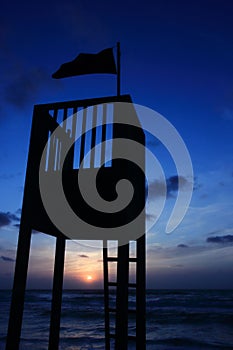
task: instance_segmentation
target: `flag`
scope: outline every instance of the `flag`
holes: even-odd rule
[[[69,77],[78,75],[91,74],[102,73],[113,74],[117,74],[116,66],[112,48],[108,48],[103,50],[96,54],[81,53],[73,60],[69,62],[62,64],[58,70],[51,76],[56,79]]]

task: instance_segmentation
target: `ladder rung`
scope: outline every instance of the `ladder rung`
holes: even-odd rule
[[[118,257],[107,257],[107,261],[118,261]]]
[[[129,258],[129,262],[137,262],[137,258]]]
[[[117,283],[115,282],[108,282],[108,285],[111,286],[117,286]]]
[[[113,262],[117,262],[118,261],[118,257],[107,257],[107,261]],[[137,262],[137,258],[129,258],[128,261],[131,262]]]

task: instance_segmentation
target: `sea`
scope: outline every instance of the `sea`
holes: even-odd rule
[[[196,350],[221,349],[228,350],[233,349],[233,290],[147,290],[146,302],[147,308],[146,324],[147,330],[147,350],[158,350],[189,349]],[[64,290],[63,295],[62,312],[60,336],[60,350],[75,350],[104,349],[104,296],[102,290]],[[20,349],[25,350],[44,350],[48,349],[49,326],[51,302],[51,290],[27,290]],[[9,311],[11,292],[3,290],[0,293],[0,350],[5,349],[5,344]],[[129,333],[133,334],[135,330],[134,320],[129,316]],[[133,291],[129,296],[130,309],[135,306],[135,295]],[[135,344],[130,340],[128,350],[135,349]]]

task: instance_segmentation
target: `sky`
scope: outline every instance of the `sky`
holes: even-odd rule
[[[122,93],[129,93],[135,103],[151,108],[167,118],[177,130],[186,144],[192,160],[195,181],[192,199],[188,210],[181,224],[170,234],[165,233],[166,222],[177,195],[177,172],[163,145],[147,141],[147,146],[158,158],[165,173],[167,185],[167,198],[164,211],[156,224],[152,226],[147,234],[147,288],[233,288],[233,218],[232,214],[233,178],[233,45],[233,3],[228,0],[165,0],[136,2],[127,0],[115,2],[107,1],[24,1],[18,2],[14,0],[1,5],[0,58],[1,88],[0,120],[0,288],[11,288],[13,277],[19,225],[21,210],[32,114],[34,104],[116,95],[116,77],[111,75],[91,75],[55,80],[50,77],[62,63],[72,60],[81,52],[94,54],[105,48],[115,46],[117,41],[121,42]],[[102,288],[102,254],[99,241],[94,248],[85,242],[68,241],[66,249],[64,288]],[[48,288],[52,286],[53,263],[55,239],[44,234],[33,233],[27,288]],[[153,218],[158,198],[154,193],[154,198],[147,208],[148,223]],[[152,190],[158,180],[155,171],[149,167],[149,180]]]

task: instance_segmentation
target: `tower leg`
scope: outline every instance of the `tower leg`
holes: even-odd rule
[[[12,297],[8,330],[6,345],[6,350],[18,350],[19,348],[21,330],[22,326],[22,322],[24,306],[25,291],[27,278],[28,265],[30,249],[31,237],[31,228],[25,225],[21,224],[20,229],[18,241],[17,253],[15,269],[13,289],[12,292]]]
[[[109,335],[110,331],[110,327],[109,310],[109,296],[108,277],[108,264],[107,259],[108,255],[107,240],[102,243],[104,244],[103,251],[104,275],[104,295],[105,315],[105,350],[110,350],[110,337]]]
[[[128,294],[129,272],[129,244],[128,244],[118,246],[118,257],[117,278],[117,282],[116,311],[116,331],[115,350],[128,350]]]
[[[60,319],[61,313],[62,296],[63,280],[64,267],[65,247],[65,238],[62,236],[58,236],[56,242],[56,248],[54,268],[53,288],[52,297],[52,304],[50,324],[49,346],[48,349],[51,350],[58,350],[59,346]]]
[[[138,259],[136,276],[137,282],[136,280],[137,285],[136,294],[136,337],[137,341],[136,342],[136,350],[146,350],[146,306],[145,299],[146,297],[145,293],[146,283],[145,279],[146,275],[145,256],[145,234],[137,240],[137,257]]]

